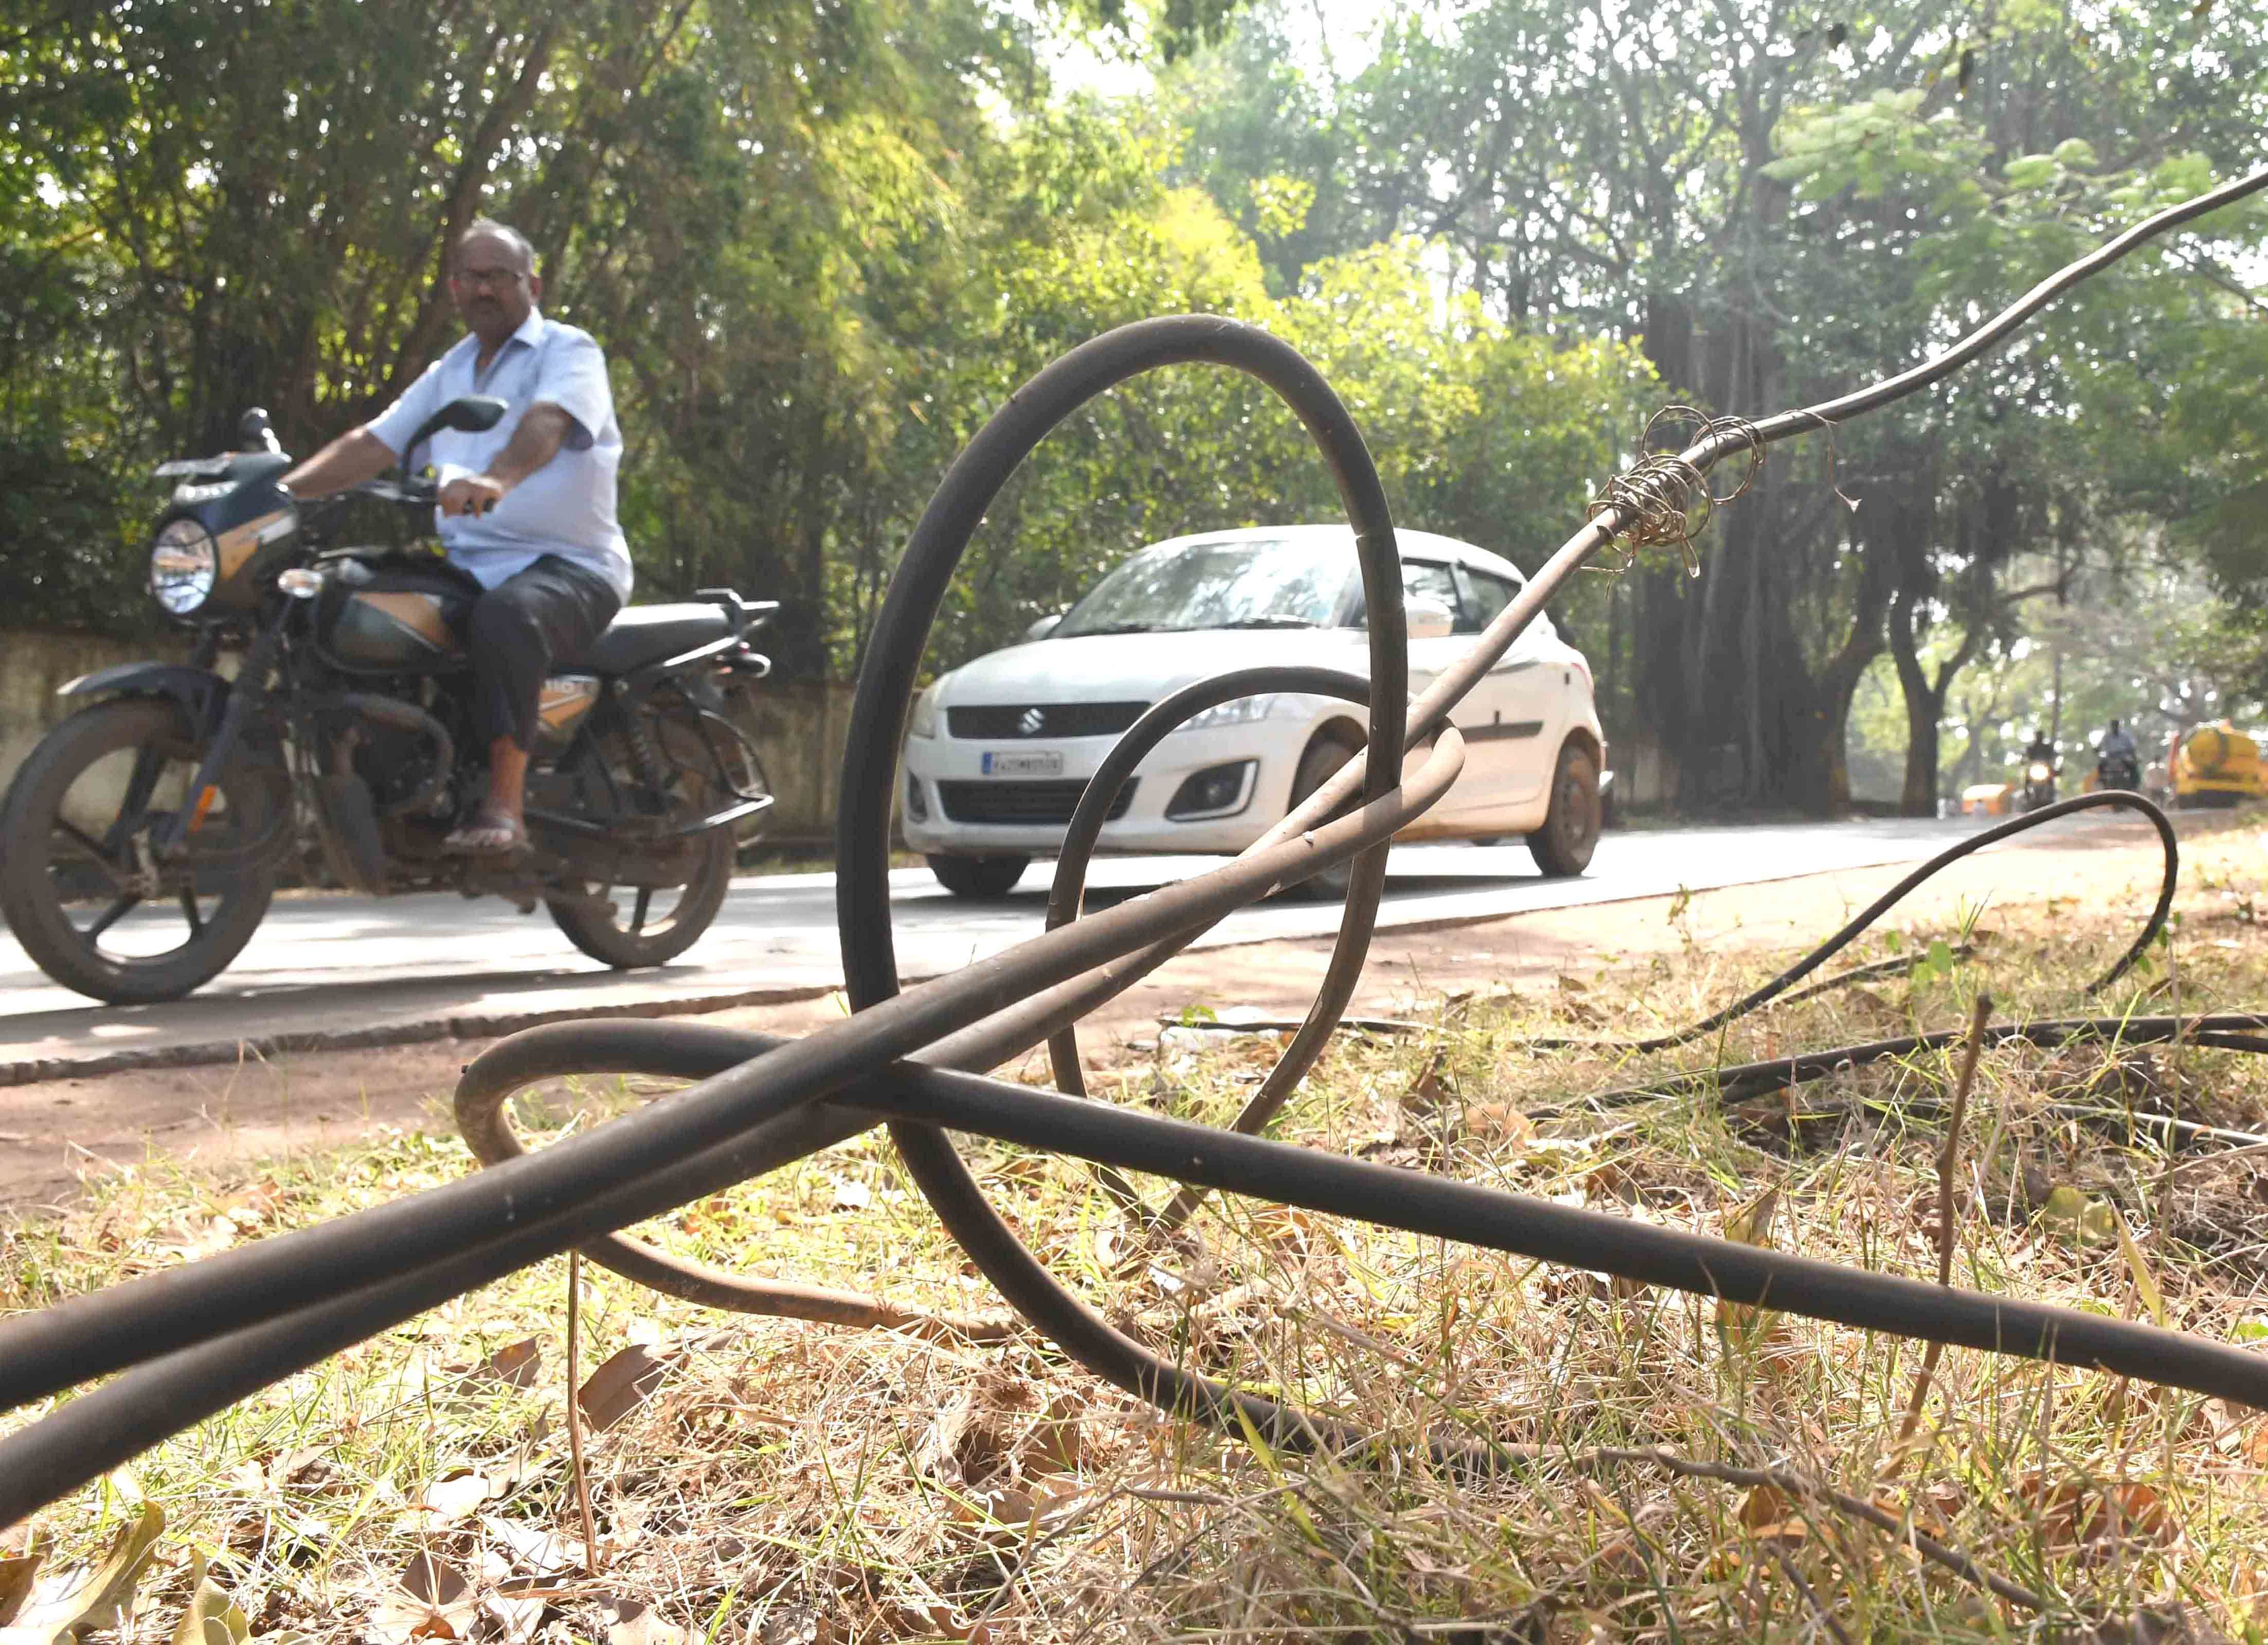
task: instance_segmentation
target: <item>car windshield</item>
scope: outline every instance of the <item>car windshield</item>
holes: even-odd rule
[[[1145,550],[1112,571],[1066,615],[1051,637],[1231,628],[1319,627],[1331,621],[1351,573],[1351,553],[1342,556],[1310,540],[1241,540],[1204,542]]]

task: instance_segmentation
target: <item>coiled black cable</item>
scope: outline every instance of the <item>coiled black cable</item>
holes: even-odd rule
[[[1461,658],[1410,701],[1396,549],[1379,478],[1344,409],[1306,360],[1267,334],[1218,318],[1183,317],[1129,326],[1072,351],[1020,389],[955,462],[918,526],[885,604],[854,707],[838,834],[838,904],[853,1019],[795,1043],[764,1042],[688,1023],[593,1023],[530,1031],[490,1049],[469,1068],[460,1098],[476,1103],[547,1071],[675,1073],[700,1082],[577,1139],[387,1206],[0,1323],[0,1405],[18,1405],[116,1370],[126,1373],[0,1442],[0,1523],[15,1520],[247,1393],[471,1287],[852,1135],[885,1118],[924,1193],[1011,1302],[1095,1371],[1177,1412],[1254,1423],[1280,1443],[1348,1436],[1340,1424],[1228,1390],[1152,1357],[1084,1309],[998,1217],[944,1133],[948,1125],[1076,1154],[1098,1162],[1440,1234],[1638,1280],[1915,1337],[2114,1370],[2268,1408],[2268,1359],[2128,1322],[1940,1288],[1039,1093],[954,1070],[988,1068],[1059,1032],[1238,905],[1351,859],[1349,921],[1368,934],[1392,836],[1440,800],[1462,767],[1462,744],[1446,717],[1574,572],[1637,517],[1619,503],[1604,507],[1545,564]],[[911,994],[898,994],[887,904],[887,830],[896,754],[930,623],[983,509],[1043,434],[1090,397],[1139,372],[1184,361],[1219,364],[1260,376],[1303,417],[1331,468],[1352,522],[1371,613],[1369,749],[1234,864],[1071,923]],[[1987,347],[2061,290],[2158,232],[2268,185],[2264,171],[2154,218],[2043,285],[1940,358],[1874,390],[1753,424],[1713,424],[1678,463],[1697,477],[1721,459],[1911,392]],[[1432,749],[1405,778],[1403,754],[1431,740]]]

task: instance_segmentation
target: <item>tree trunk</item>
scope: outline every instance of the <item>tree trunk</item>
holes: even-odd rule
[[[1901,589],[1893,604],[1888,626],[1889,644],[1897,671],[1907,722],[1907,744],[1900,808],[1904,816],[1935,816],[1937,809],[1939,729],[1948,675],[1933,683],[1919,659],[1912,615],[1917,595],[1912,590]]]

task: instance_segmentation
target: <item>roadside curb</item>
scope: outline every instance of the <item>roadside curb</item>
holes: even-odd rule
[[[450,1041],[482,1041],[559,1021],[615,1017],[655,1018],[712,1013],[749,1007],[797,1003],[837,992],[835,986],[807,985],[745,990],[728,993],[623,1002],[563,1005],[524,1011],[452,1014],[353,1029],[319,1029],[119,1051],[85,1058],[50,1058],[0,1062],[0,1087],[14,1087],[125,1073],[222,1065],[291,1054],[377,1049]]]
[[[829,982],[624,1002],[562,1003],[528,1010],[438,1014],[358,1029],[302,1030],[72,1057],[0,1061],[0,1088],[132,1072],[220,1066],[277,1056],[379,1049],[452,1041],[480,1042],[555,1022],[613,1017],[661,1018],[811,1000],[837,991],[840,983]],[[1519,918],[1527,910],[1498,910],[1444,912],[1381,926],[1380,936],[1418,935]],[[1877,862],[1767,873],[1729,885],[1703,883],[1691,888],[1695,895],[1903,866],[1922,859],[1894,858]],[[1329,943],[1329,933],[1255,934],[1200,942],[1192,949],[1215,952],[1283,941]],[[2213,832],[2241,813],[2186,811],[2173,815],[2180,836]],[[1609,894],[1566,907],[1599,907],[1674,896],[1674,892],[1654,889]],[[905,987],[926,979],[907,977]]]

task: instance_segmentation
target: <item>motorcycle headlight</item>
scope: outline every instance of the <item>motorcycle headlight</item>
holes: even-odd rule
[[[917,695],[911,710],[909,730],[911,736],[924,738],[935,737],[937,726],[937,687],[933,684]]]
[[[150,564],[150,586],[153,598],[174,616],[188,616],[199,609],[210,596],[217,580],[217,557],[215,540],[204,527],[194,520],[176,519],[163,527],[153,543]]]
[[[2036,783],[2046,781],[2051,775],[2050,768],[2044,763],[2036,762],[2028,769],[2029,780]]]
[[[1273,712],[1279,700],[1278,694],[1263,694],[1223,703],[1201,712],[1184,722],[1179,730],[1197,730],[1258,721],[1265,719]]]

